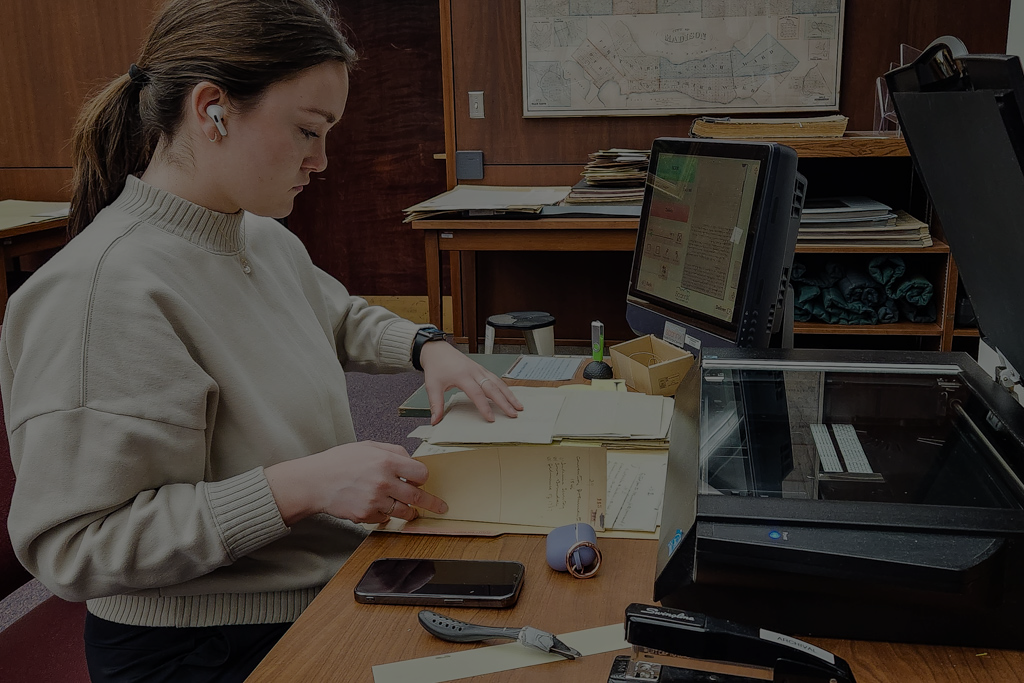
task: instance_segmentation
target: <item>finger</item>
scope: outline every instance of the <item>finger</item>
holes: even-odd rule
[[[444,514],[448,512],[448,505],[441,499],[419,488],[414,487],[410,487],[411,490],[402,492],[399,496],[399,501],[409,506],[413,506],[431,511],[438,514]]]
[[[390,521],[391,517],[383,512],[378,510],[374,514],[366,516],[362,523],[386,525]]]
[[[411,457],[406,449],[400,445],[383,442],[369,441],[364,441],[363,444],[406,457]]]
[[[426,389],[431,417],[430,424],[435,425],[440,421],[444,413],[444,389],[436,383],[426,383]]]
[[[493,379],[485,378],[480,384],[488,398],[496,404],[504,413],[507,417],[514,418],[518,416],[518,410],[523,410],[522,406],[506,384],[498,378]]]
[[[524,406],[509,386],[502,380],[499,386],[503,394],[509,401],[514,408],[518,411],[524,410]]]
[[[410,522],[418,516],[416,509],[402,502],[397,502],[390,516],[395,518],[399,518]]]
[[[471,400],[481,415],[487,422],[494,422],[494,416],[489,399],[483,387],[477,382],[470,379],[470,383],[459,386]],[[492,383],[488,381],[483,384],[489,384]]]
[[[394,463],[394,472],[396,476],[396,482],[400,483],[403,480],[414,486],[419,486],[426,482],[429,474],[428,469],[425,464],[414,458],[409,457]]]

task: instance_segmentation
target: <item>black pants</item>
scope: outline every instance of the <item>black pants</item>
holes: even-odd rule
[[[93,683],[228,682],[243,681],[286,631],[290,623],[183,628],[130,626],[111,622],[87,613],[85,628],[85,647],[89,673]]]

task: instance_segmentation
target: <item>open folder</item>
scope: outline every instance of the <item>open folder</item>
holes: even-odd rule
[[[450,508],[444,516],[420,509],[421,517],[547,527],[555,527],[583,521],[598,529],[603,529],[607,488],[607,462],[605,449],[600,447],[565,448],[556,446],[507,446],[447,452],[418,457],[429,468],[430,476],[422,488],[446,501]]]

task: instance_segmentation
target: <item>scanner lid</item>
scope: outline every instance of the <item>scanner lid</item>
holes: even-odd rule
[[[1008,55],[969,55],[960,40],[947,36],[935,40],[913,63],[886,73],[886,80],[914,165],[923,181],[973,307],[983,334],[1017,372],[1024,372],[1024,319],[1019,306],[1020,268],[1024,260],[1024,230],[1019,219],[1024,213],[1024,75],[1019,57]]]

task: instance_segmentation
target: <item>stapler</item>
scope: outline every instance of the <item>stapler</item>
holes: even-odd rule
[[[659,683],[741,683],[769,680],[779,683],[855,683],[854,675],[846,661],[823,649],[787,635],[747,626],[689,611],[633,603],[625,611],[625,638],[632,646],[632,656],[617,656],[608,679],[609,683],[631,683],[655,681]]]

